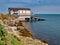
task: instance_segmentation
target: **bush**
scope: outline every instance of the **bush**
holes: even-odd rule
[[[9,34],[7,32],[3,25],[0,24],[0,45],[23,45],[23,44],[20,39],[21,38],[16,37],[15,35]]]
[[[4,27],[4,26],[0,24],[0,45],[5,45],[6,41],[7,32]]]
[[[5,42],[4,41],[0,41],[0,45],[5,45]]]
[[[0,24],[0,38],[5,38],[7,36],[7,32],[3,25]]]
[[[0,19],[4,20],[6,19],[9,20],[14,19],[16,18],[9,14],[2,14],[1,12],[0,17]]]

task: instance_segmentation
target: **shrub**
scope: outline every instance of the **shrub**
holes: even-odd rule
[[[6,40],[7,32],[4,27],[4,26],[0,24],[0,45],[5,45]]]
[[[0,38],[5,38],[7,36],[7,32],[3,25],[0,24]]]

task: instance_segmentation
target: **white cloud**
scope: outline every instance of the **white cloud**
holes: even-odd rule
[[[32,10],[34,13],[38,13],[45,14],[60,14],[60,6],[40,6],[36,7],[33,7]]]
[[[6,12],[8,10],[6,10],[8,7],[27,7],[31,8],[33,12],[38,13],[60,13],[60,0],[1,0],[0,3],[0,8],[3,12],[4,10],[3,9],[5,9]],[[57,7],[57,5],[58,5],[58,6]]]

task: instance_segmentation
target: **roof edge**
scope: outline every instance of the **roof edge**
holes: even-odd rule
[[[8,10],[32,10],[29,8],[8,8]]]

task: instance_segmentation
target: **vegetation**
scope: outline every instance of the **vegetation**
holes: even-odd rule
[[[13,35],[9,34],[9,38],[7,42],[8,44],[9,45],[23,45],[22,41],[20,39]]]
[[[11,15],[9,14],[4,14],[0,13],[0,19],[4,20],[5,19],[10,20],[15,18]]]
[[[17,25],[18,26],[23,26],[22,22],[20,20]]]
[[[0,45],[5,45],[6,40],[7,36],[7,32],[4,28],[4,26],[0,24]]]
[[[31,32],[26,29],[20,31],[21,34],[20,35],[27,37],[35,38],[34,37],[31,33],[29,33]]]
[[[0,24],[0,45],[23,45],[23,44],[20,39],[15,36],[11,34],[8,34],[6,30],[3,25]]]

